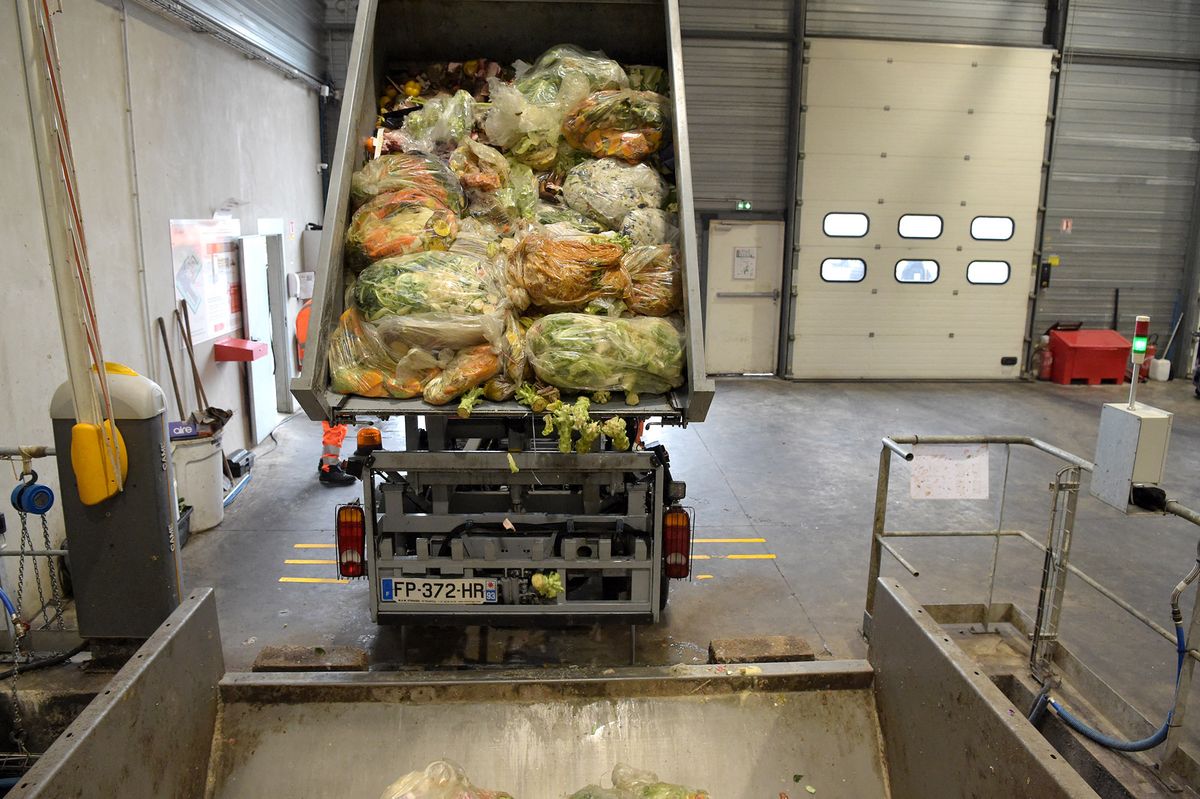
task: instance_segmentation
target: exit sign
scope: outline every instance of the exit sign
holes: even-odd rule
[[[738,200],[736,203],[736,211],[752,211],[752,202],[748,200]]]

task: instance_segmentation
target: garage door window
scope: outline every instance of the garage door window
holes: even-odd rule
[[[1015,228],[1013,219],[1006,217],[980,216],[973,219],[971,225],[971,235],[974,240],[997,241],[1006,241],[1012,238]]]
[[[866,235],[869,229],[869,219],[866,214],[860,213],[835,212],[826,214],[823,220],[823,231],[826,236],[835,237],[841,237],[860,238]]]
[[[936,282],[939,275],[939,265],[937,261],[931,260],[906,260],[899,260],[895,266],[895,278],[898,282],[924,284]]]
[[[866,270],[865,261],[861,259],[843,258],[831,258],[822,260],[820,272],[822,280],[829,282],[840,282],[855,283],[860,282],[865,278]]]
[[[941,236],[943,229],[943,221],[941,217],[936,215],[916,214],[907,214],[900,217],[898,227],[899,234],[902,238],[915,239],[935,239]]]
[[[1002,261],[980,261],[971,261],[967,267],[966,277],[969,283],[980,285],[1000,285],[1008,282],[1011,271],[1010,263]]]

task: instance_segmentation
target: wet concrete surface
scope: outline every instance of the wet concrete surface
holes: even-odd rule
[[[637,628],[635,661],[646,664],[705,662],[710,640],[745,635],[798,635],[808,640],[819,657],[863,657],[867,647],[860,636],[880,437],[907,434],[1029,434],[1089,458],[1093,453],[1101,403],[1125,399],[1128,388],[1012,383],[791,383],[769,379],[722,380],[707,422],[684,429],[653,429],[646,435],[669,446],[674,475],[688,482],[688,502],[697,512],[696,537],[765,540],[698,544],[693,581],[675,583],[661,624]],[[227,668],[247,671],[263,645],[353,645],[367,649],[373,668],[540,666],[615,666],[631,660],[631,629],[627,626],[558,629],[394,628],[370,622],[366,584],[280,583],[280,577],[334,577],[333,565],[284,564],[285,560],[330,559],[333,551],[297,549],[296,544],[329,544],[335,505],[360,497],[359,487],[329,489],[317,483],[320,426],[299,416],[283,424],[259,450],[253,480],[216,530],[196,534],[182,552],[188,585],[216,587]],[[1085,495],[1080,498],[1072,561],[1167,627],[1169,592],[1196,557],[1197,528],[1171,517],[1126,518]],[[1062,623],[1062,639],[1151,718],[1161,718],[1170,702],[1174,649],[1076,579],[1070,581]],[[923,602],[982,602],[987,596],[993,539],[899,541],[897,547],[922,573],[914,579],[885,553],[884,574],[899,580]],[[889,507],[889,529],[993,529],[997,522],[1005,451],[991,449],[991,499],[978,502],[911,500],[906,466],[895,461]],[[1176,413],[1168,465],[1168,493],[1186,504],[1200,507],[1200,406],[1188,382],[1143,385],[1138,399]],[[1012,448],[1003,525],[1045,537],[1055,462],[1044,454]],[[1031,615],[1036,606],[1043,556],[1022,539],[1005,538],[1000,545],[994,601],[1013,602]],[[399,429],[392,425],[384,435],[393,446]],[[729,555],[775,556],[732,560]]]

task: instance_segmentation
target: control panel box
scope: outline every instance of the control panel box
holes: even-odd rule
[[[1158,486],[1162,482],[1173,416],[1168,412],[1138,403],[1131,408],[1128,403],[1111,403],[1103,405],[1094,461],[1095,467],[1092,475],[1090,491],[1093,496],[1124,513],[1137,512],[1130,502],[1130,493],[1133,486]]]

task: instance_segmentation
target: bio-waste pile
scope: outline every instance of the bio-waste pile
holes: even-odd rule
[[[501,65],[485,59],[391,69],[379,105],[376,134],[366,140],[365,164],[352,176],[345,246],[346,304],[329,341],[330,384],[335,392],[377,398],[420,399],[437,406],[459,401],[458,415],[468,417],[480,402],[514,400],[545,416],[545,435],[557,433],[561,451],[591,451],[602,434],[616,448],[629,448],[629,432],[620,418],[592,418],[615,397],[636,406],[642,394],[660,394],[683,385],[682,284],[667,79],[661,67],[621,65],[602,54],[563,44],[547,50],[532,64]]]
[[[471,783],[462,768],[451,762],[442,760],[431,763],[422,771],[415,771],[405,775],[386,789],[379,799],[515,799],[509,793],[478,788]],[[611,789],[591,784],[570,795],[569,799],[710,799],[708,792],[660,781],[655,774],[633,768],[624,764],[618,764],[613,768]]]

